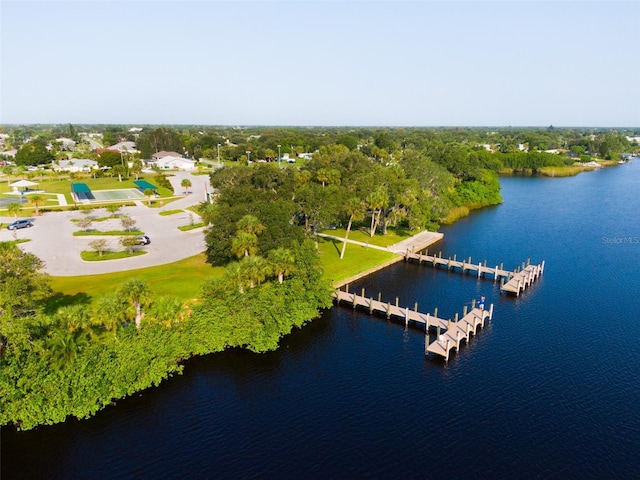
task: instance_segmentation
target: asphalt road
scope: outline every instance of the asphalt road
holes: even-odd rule
[[[176,195],[185,196],[160,208],[148,208],[142,202],[139,206],[121,208],[120,213],[131,216],[136,222],[136,227],[151,238],[150,245],[135,248],[147,250],[147,254],[131,258],[107,261],[87,262],[80,259],[80,251],[91,250],[88,243],[97,238],[106,238],[114,250],[123,248],[119,245],[119,237],[74,237],[72,233],[80,228],[71,220],[84,217],[83,213],[76,211],[49,212],[32,219],[34,227],[14,231],[17,238],[29,238],[31,241],[20,244],[23,249],[36,255],[45,262],[44,271],[54,276],[69,276],[106,273],[135,269],[170,263],[204,252],[206,247],[202,228],[184,232],[180,231],[177,227],[191,223],[190,211],[161,217],[158,212],[165,210],[182,209],[204,201],[205,184],[208,186],[209,175],[192,175],[186,172],[177,172],[170,179]],[[119,220],[109,220],[105,222],[94,223],[91,228],[102,230],[122,229]],[[14,233],[5,228],[0,231],[0,241],[14,240]],[[189,194],[185,195],[184,188],[179,185],[183,178],[188,178],[192,183]],[[106,210],[98,209],[91,213],[91,217],[104,217],[109,215]],[[4,224],[13,221],[13,217],[4,216],[0,219]],[[197,222],[201,219],[193,213],[193,222]]]

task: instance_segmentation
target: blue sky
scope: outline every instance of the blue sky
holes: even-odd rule
[[[137,124],[429,126],[640,126],[640,2],[522,1],[306,1],[171,1],[165,0],[111,1],[0,1],[0,123],[116,123]]]

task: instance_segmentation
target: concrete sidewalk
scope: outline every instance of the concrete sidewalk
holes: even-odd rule
[[[404,255],[408,251],[413,252],[422,250],[439,241],[443,238],[443,234],[439,232],[423,231],[409,238],[388,247],[383,247],[371,244],[367,242],[363,242],[347,239],[347,243],[366,247],[384,251],[389,251],[395,253]],[[317,233],[319,237],[331,239],[344,242],[344,238],[332,235],[321,233]]]

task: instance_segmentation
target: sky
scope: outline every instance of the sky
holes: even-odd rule
[[[59,123],[332,126],[550,126],[640,127],[640,1],[429,1],[342,1],[320,0],[258,1],[84,0],[66,1],[0,0],[0,124],[29,123]]]

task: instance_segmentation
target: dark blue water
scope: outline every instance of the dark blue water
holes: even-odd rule
[[[401,263],[352,287],[407,304],[452,317],[467,302],[484,294],[495,307],[494,320],[447,362],[424,356],[425,333],[344,308],[334,308],[308,326],[284,339],[278,351],[261,355],[236,350],[189,361],[185,374],[103,411],[94,418],[26,432],[2,430],[2,478],[446,478],[640,478],[640,161],[564,179],[503,178],[503,205],[475,213],[443,231],[446,239],[434,248],[446,256],[456,254],[513,268],[529,258],[535,263],[546,260],[544,277],[517,299],[500,295],[498,286],[488,279]]]

